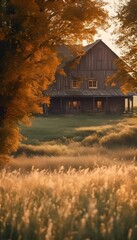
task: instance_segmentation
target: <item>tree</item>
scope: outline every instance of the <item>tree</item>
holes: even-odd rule
[[[122,51],[122,59],[118,61],[117,60],[118,71],[112,76],[111,81],[118,81],[121,85],[122,90],[126,92],[132,91],[133,92],[137,91],[137,1],[133,0],[126,0],[125,4],[121,3],[121,4],[118,9],[115,17],[115,36],[117,39],[116,43],[120,48]]]
[[[56,51],[56,45],[66,44],[67,45],[71,45],[82,42],[85,37],[88,41],[92,41],[94,36],[99,28],[104,26],[106,22],[107,13],[104,9],[104,2],[97,0],[16,0],[1,0],[0,7],[0,154],[9,154],[16,150],[22,138],[19,127],[20,123],[30,123],[30,117],[35,113],[41,113],[42,109],[40,104],[45,103],[49,104],[49,98],[45,98],[42,93],[54,80],[56,70],[61,60],[60,60]]]

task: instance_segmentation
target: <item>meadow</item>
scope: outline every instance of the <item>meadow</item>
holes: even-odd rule
[[[132,161],[136,163],[137,155],[137,129],[136,125],[137,119],[137,115],[133,116],[131,115],[127,116],[117,115],[79,115],[75,116],[50,116],[46,118],[37,118],[32,121],[32,126],[28,127],[22,127],[22,134],[28,138],[21,144],[12,161],[10,165],[13,169],[17,167],[28,170],[33,166],[41,170],[45,168],[49,170],[59,169],[63,165],[67,171],[70,166],[73,168],[79,169],[79,167],[93,169],[94,166],[107,166],[123,162],[127,163]]]
[[[32,127],[27,127],[21,126],[23,135],[27,137],[13,156],[11,156],[11,160],[0,173],[0,239],[5,240],[90,240],[137,240],[137,150],[137,116],[120,116],[116,115],[112,116],[102,116],[104,115],[92,116],[88,115],[86,116],[50,116],[46,118],[37,118],[32,120]]]

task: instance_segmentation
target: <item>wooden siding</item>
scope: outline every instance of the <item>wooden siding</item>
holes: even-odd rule
[[[97,80],[98,84],[98,89],[104,89],[105,87],[105,81],[107,77],[113,74],[116,69],[114,62],[115,61],[117,57],[115,53],[110,50],[102,41],[100,41],[83,56],[82,56],[79,64],[74,67],[76,68],[71,69],[66,66],[64,69],[66,73],[66,76],[61,76],[63,75],[56,74],[56,83],[53,84],[52,88],[56,88],[57,90],[61,90],[68,89],[72,88],[72,81],[73,77],[78,77],[82,82],[80,88],[83,89],[88,89],[88,81],[89,79],[93,79]]]
[[[125,99],[120,97],[116,98],[115,97],[111,97],[109,100],[109,110],[108,108],[109,111],[107,112],[114,113],[123,113],[125,110]]]

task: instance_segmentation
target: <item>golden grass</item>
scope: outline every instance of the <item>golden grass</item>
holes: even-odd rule
[[[125,120],[114,125],[98,127],[78,128],[76,132],[80,132],[80,137],[81,141],[78,142],[73,139],[65,138],[47,142],[41,142],[41,144],[35,146],[22,144],[16,154],[0,173],[0,239],[5,240],[71,240],[137,240],[137,165],[137,135],[136,122],[131,119]]]
[[[87,155],[93,152],[92,151],[92,150],[82,147],[95,147],[93,146],[97,145],[100,147],[104,146],[104,147],[113,149],[115,148],[132,147],[136,148],[137,146],[137,128],[135,124],[135,119],[130,119],[129,117],[128,121],[122,122],[118,123],[114,125],[109,125],[98,127],[100,126],[88,127],[84,127],[78,128],[78,131],[80,131],[80,135],[74,138],[75,139],[70,138],[66,138],[64,137],[61,139],[56,140],[47,142],[41,142],[41,144],[37,145],[28,144],[28,145],[24,144],[20,145],[20,146],[16,154],[16,156],[23,154],[25,154],[28,156],[68,156]]]
[[[33,165],[41,169],[43,168],[54,169],[57,167],[57,169],[62,165],[66,167],[67,169],[71,166],[79,170],[79,166],[85,167],[89,167],[92,169],[93,165],[97,162],[100,166],[102,162],[106,161],[109,164],[115,160],[120,161],[128,160],[132,161],[137,159],[137,129],[133,123],[132,119],[127,123],[129,124],[118,123],[115,127],[111,126],[111,127],[106,126],[100,127],[95,127],[93,133],[83,138],[83,140],[79,142],[66,138],[60,140],[45,142],[35,146],[30,144],[28,145],[22,144],[19,149],[15,156],[14,160],[9,164],[12,165],[22,166],[22,162],[24,162],[24,165],[29,166],[29,170],[32,165]]]
[[[16,169],[20,168],[26,171],[31,169],[32,165],[36,168],[43,169],[47,169],[53,171],[54,169],[58,170],[62,165],[66,171],[71,167],[77,169],[81,168],[85,168],[94,169],[95,167],[108,166],[112,166],[115,164],[131,164],[132,161],[136,165],[137,155],[137,148],[129,148],[125,147],[114,149],[110,148],[108,149],[104,147],[96,145],[92,146],[86,146],[85,144],[72,141],[66,145],[59,144],[55,145],[44,144],[43,148],[44,154],[41,153],[41,146],[33,146],[28,146],[26,154],[21,154],[17,157],[12,159],[6,166],[12,169]],[[53,147],[55,147],[53,153]],[[28,150],[29,147],[32,148]],[[24,151],[24,148],[21,150]],[[30,154],[28,151],[31,151]]]
[[[105,125],[103,126],[96,126],[82,127],[75,128],[76,131],[94,131],[92,132],[96,131],[100,131],[101,129],[101,131],[105,129],[105,130],[108,129],[112,129],[112,126],[110,125]]]
[[[128,166],[116,165],[97,168],[91,171],[88,169],[80,169],[77,171],[71,167],[66,173],[62,167],[58,170],[51,172],[45,170],[41,171],[34,169],[28,174],[23,175],[20,171],[15,171],[9,172],[4,169],[0,174],[0,230],[0,239],[23,240],[27,240],[31,239],[36,240],[71,240],[95,239],[100,240],[104,239],[125,240],[136,240],[137,232],[137,168],[133,165]]]

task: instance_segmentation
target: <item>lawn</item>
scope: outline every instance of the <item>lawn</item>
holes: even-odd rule
[[[32,126],[27,127],[25,126],[21,126],[21,131],[24,136],[28,138],[27,139],[26,143],[37,144],[42,141],[42,142],[52,140],[66,138],[73,138],[76,140],[83,138],[85,136],[89,135],[92,131],[92,127],[99,126],[97,127],[109,125],[114,126],[118,123],[124,121],[128,118],[122,115],[104,115],[100,114],[102,115],[60,115],[43,117],[39,117],[32,119]],[[82,127],[86,129],[83,131]]]

